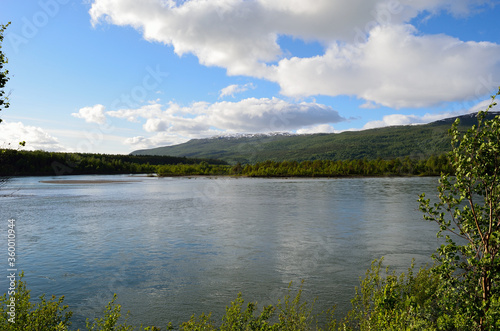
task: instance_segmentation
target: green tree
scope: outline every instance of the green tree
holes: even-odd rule
[[[4,37],[4,32],[10,23],[10,22],[5,25],[0,24],[0,111],[9,107],[8,98],[4,89],[6,84],[9,79],[8,75],[9,71],[6,69],[4,69],[4,65],[8,63],[8,59],[7,58],[2,51],[2,45]],[[0,124],[2,121],[0,118]]]
[[[7,27],[10,23],[10,22],[5,25],[0,25],[0,111],[4,109],[9,107],[8,99],[5,92],[4,88],[6,84],[9,79],[8,74],[8,70],[3,67],[8,61],[2,51],[2,44],[4,37],[4,32]],[[0,179],[0,188],[6,183],[8,178],[2,176]],[[0,123],[3,121],[0,117]],[[0,160],[3,158],[0,154]],[[2,155],[4,151],[0,151]]]
[[[4,32],[11,22],[9,22],[4,25],[0,24],[0,111],[9,108],[10,104],[9,102],[8,95],[5,90],[5,86],[10,78],[8,77],[9,71],[3,67],[9,62],[7,58],[2,51],[2,45],[4,37]],[[23,141],[18,144],[25,147],[25,142]],[[0,119],[0,123],[3,121]]]
[[[436,222],[440,228],[437,237],[445,237],[446,243],[439,247],[434,257],[438,264],[434,269],[442,280],[441,296],[447,304],[440,319],[441,326],[446,329],[466,328],[483,330],[500,328],[500,293],[499,289],[500,273],[500,115],[490,120],[484,120],[486,113],[496,105],[495,99],[500,93],[500,87],[486,111],[478,112],[478,123],[461,136],[458,129],[459,121],[455,122],[449,132],[452,137],[452,150],[450,154],[451,165],[455,170],[455,178],[443,173],[440,180],[438,202],[433,204],[422,194],[419,200],[425,219]]]

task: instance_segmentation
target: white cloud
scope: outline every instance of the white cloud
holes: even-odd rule
[[[355,95],[367,101],[366,106],[372,107],[376,104],[397,108],[406,107],[424,107],[452,101],[465,100],[489,92],[483,85],[492,74],[496,77],[500,76],[500,45],[491,43],[463,42],[455,38],[443,35],[420,36],[411,25],[374,27],[367,42],[356,46],[333,44],[323,56],[303,59],[299,58],[283,59],[275,66],[276,74],[274,80],[280,84],[283,94],[290,96],[305,96],[314,94],[333,95]],[[493,81],[490,90],[496,86]]]
[[[26,145],[21,149],[32,150],[59,151],[65,151],[67,149],[59,143],[59,141],[41,128],[33,126],[26,126],[20,122],[11,122],[3,121],[0,125],[0,143],[3,148],[13,148],[15,149],[19,147],[19,142],[25,141]]]
[[[121,110],[106,113],[112,116],[131,119],[141,117],[147,119],[143,127],[148,132],[159,132],[166,131],[188,136],[197,135],[209,136],[222,132],[232,132],[236,133],[249,132],[259,132],[292,131],[307,126],[326,123],[333,123],[345,120],[331,107],[315,103],[290,103],[277,98],[267,99],[248,98],[237,102],[219,102],[211,104],[204,102],[195,103],[188,107],[182,107],[171,102],[163,112],[146,112],[145,107],[134,110]],[[154,107],[158,111],[159,104]]]
[[[234,95],[238,93],[241,93],[246,91],[250,88],[255,88],[253,84],[252,83],[248,83],[244,85],[238,85],[236,84],[230,85],[220,90],[219,98],[222,98],[226,96],[232,96],[234,99]]]
[[[490,99],[489,99],[479,102],[471,107],[468,111],[468,113],[475,113],[481,111],[485,111],[491,103],[493,101]],[[496,106],[491,110],[496,111],[498,111],[498,107]]]
[[[139,109],[123,109],[115,111],[107,111],[106,114],[107,116],[119,118],[124,118],[131,122],[139,122],[139,118],[153,118],[158,116],[162,113],[161,107],[162,107],[159,103],[155,102],[144,106]]]
[[[437,121],[444,119],[463,115],[477,112],[486,109],[491,102],[491,100],[484,100],[478,102],[474,105],[468,109],[460,109],[456,111],[452,111],[444,112],[436,114],[426,114],[421,116],[415,115],[393,114],[384,116],[382,120],[369,122],[364,125],[363,129],[369,129],[389,126],[412,125],[425,124]],[[494,107],[493,111],[498,111]]]
[[[86,122],[91,123],[103,124],[106,122],[106,118],[104,114],[104,112],[105,106],[101,105],[102,104],[97,104],[97,105],[90,107],[85,107],[80,109],[78,113],[72,113],[71,115],[77,118],[84,119]]]
[[[384,116],[382,120],[369,122],[364,125],[363,129],[369,129],[390,126],[396,126],[407,125],[420,124],[424,123],[423,118],[415,115],[392,114]],[[437,118],[440,119],[442,118]]]
[[[366,102],[360,106],[359,107],[359,108],[366,109],[375,109],[381,107],[377,105],[372,102],[368,101]]]
[[[296,131],[296,133],[301,134],[305,134],[324,133],[334,133],[338,132],[338,131],[334,129],[334,127],[328,124],[321,124],[317,125],[303,128]]]
[[[478,78],[492,74],[497,78],[500,74],[500,45],[489,43],[466,42],[444,35],[422,35],[411,26],[405,25],[420,14],[435,15],[445,10],[457,16],[466,16],[482,6],[494,2],[485,0],[354,0],[350,1],[332,0],[210,0],[192,0],[179,2],[170,0],[94,0],[90,12],[93,25],[103,21],[120,26],[131,26],[143,33],[145,39],[172,45],[177,54],[193,53],[202,65],[224,67],[230,75],[245,75],[278,82],[284,95],[295,97],[318,95],[354,95],[367,101],[366,106],[383,105],[393,107],[423,107],[449,101],[466,100],[477,96]],[[325,53],[309,58],[285,58],[278,41],[280,35],[311,41],[318,41],[325,46]],[[225,92],[220,95],[232,95]]]
[[[125,142],[142,149],[160,145],[168,145],[185,141],[191,138],[203,138],[227,133],[282,132],[291,132],[305,128],[311,129],[317,125],[340,122],[346,120],[330,107],[315,103],[292,103],[276,98],[269,99],[265,98],[260,99],[250,98],[235,102],[219,102],[211,104],[206,102],[198,102],[186,107],[182,107],[174,103],[170,103],[161,110],[161,104],[148,105],[137,109],[127,109],[106,112],[107,115],[132,121],[138,121],[140,117],[146,120],[142,128],[147,132],[154,133],[154,137],[146,137],[140,136],[129,139]],[[316,127],[316,130],[320,128],[329,132],[331,128],[327,125]]]
[[[150,137],[139,136],[126,139],[124,143],[135,149],[147,149],[156,147],[161,146],[167,146],[179,144],[185,142],[190,139],[181,137],[177,135],[164,132],[162,132]]]

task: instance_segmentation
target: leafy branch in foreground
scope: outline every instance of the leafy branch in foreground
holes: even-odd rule
[[[4,64],[8,64],[8,60],[3,53],[1,49],[2,48],[2,44],[4,37],[4,32],[11,22],[8,23],[4,25],[0,24],[0,111],[9,107],[9,103],[4,88],[9,79],[8,75],[9,71],[6,69],[4,69]],[[0,118],[0,124],[2,121]]]
[[[425,214],[424,218],[437,223],[440,228],[437,237],[445,237],[446,243],[441,246],[434,257],[438,264],[433,270],[441,277],[442,285],[440,292],[443,301],[448,303],[446,311],[440,318],[445,329],[456,329],[464,326],[468,329],[496,329],[500,328],[500,193],[500,116],[488,120],[484,120],[487,111],[496,106],[495,98],[500,94],[500,88],[486,111],[478,113],[478,123],[461,136],[457,128],[460,122],[455,122],[450,130],[453,150],[449,153],[452,165],[456,170],[455,177],[442,174],[440,181],[438,201],[431,206],[430,199],[425,199],[425,193],[419,198],[420,208]]]

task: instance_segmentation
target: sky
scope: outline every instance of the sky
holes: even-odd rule
[[[6,87],[11,106],[0,113],[0,146],[17,148],[18,141],[26,141],[25,149],[50,151],[125,154],[135,150],[179,144],[191,139],[225,135],[279,132],[306,133],[333,133],[394,125],[420,124],[485,109],[500,84],[500,1],[476,0],[138,0],[0,0],[0,24],[12,23],[5,32],[2,51],[8,58],[9,81]]]

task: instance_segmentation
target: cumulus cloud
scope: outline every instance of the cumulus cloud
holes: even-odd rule
[[[305,134],[324,133],[334,133],[338,132],[338,131],[334,129],[334,127],[328,124],[318,124],[320,125],[311,126],[300,129],[296,131],[296,133],[301,134]]]
[[[436,114],[430,114],[428,113],[421,116],[417,115],[392,114],[384,116],[382,120],[376,121],[370,121],[364,125],[363,129],[369,129],[389,126],[412,125],[425,124],[444,119],[463,115],[473,113],[477,113],[478,111],[485,110],[491,102],[491,100],[482,100],[484,101],[479,101],[471,107],[467,109],[460,109],[456,111],[452,111],[444,112]],[[494,108],[493,111],[499,111]]]
[[[144,106],[138,109],[123,109],[115,111],[107,111],[105,115],[111,116],[109,117],[123,118],[131,122],[139,122],[139,118],[154,118],[159,116],[162,112],[162,105],[156,102]]]
[[[236,84],[230,85],[220,90],[219,98],[223,98],[226,96],[232,96],[234,99],[234,95],[238,93],[241,93],[246,91],[250,88],[255,88],[253,84],[252,83],[248,83],[244,85],[238,85]]]
[[[177,54],[193,53],[202,65],[224,67],[230,75],[245,75],[269,80],[279,84],[284,95],[295,97],[318,95],[353,95],[365,100],[367,106],[382,105],[392,107],[422,107],[477,97],[478,77],[496,76],[500,76],[500,46],[494,43],[466,42],[444,35],[421,35],[409,22],[420,14],[434,15],[446,10],[456,16],[466,16],[485,5],[494,3],[487,0],[353,0],[348,2],[339,0],[210,0],[191,0],[179,2],[171,0],[150,0],[138,2],[134,0],[93,0],[90,12],[93,25],[100,22],[133,27],[142,33],[145,39],[172,45]],[[308,41],[319,41],[325,48],[325,53],[314,57],[302,58],[286,56],[278,43],[278,38],[283,35]],[[231,87],[223,96],[229,95]]]
[[[363,129],[370,129],[389,126],[414,125],[426,123],[425,119],[421,116],[412,115],[394,114],[384,116],[382,120],[376,121],[370,121],[364,125]],[[441,115],[443,116],[432,117],[436,120],[449,117],[445,115]]]
[[[171,102],[163,112],[156,111],[160,105],[154,106],[155,112],[149,112],[144,108],[113,111],[107,113],[111,116],[130,119],[134,119],[138,117],[142,117],[147,120],[143,127],[148,132],[161,132],[166,131],[188,136],[198,135],[209,136],[223,132],[241,133],[246,132],[260,132],[293,131],[308,126],[326,123],[334,123],[346,120],[339,115],[337,111],[327,106],[315,103],[292,103],[276,98],[269,99],[265,98],[258,99],[250,98],[235,102],[219,102],[215,103],[197,102],[188,107],[182,107]]]
[[[102,104],[97,104],[97,105],[90,107],[86,107],[82,108],[77,112],[79,113],[72,113],[71,115],[77,118],[84,119],[86,122],[91,123],[103,124],[106,122],[106,118],[104,114],[105,106],[101,105]]]
[[[157,103],[134,109],[125,109],[105,112],[107,116],[124,119],[134,122],[144,120],[143,130],[154,135],[150,137],[138,136],[126,140],[125,142],[137,148],[147,148],[162,145],[171,145],[186,141],[192,138],[204,138],[222,134],[245,133],[294,132],[301,129],[328,132],[332,129],[327,125],[321,126],[321,124],[336,123],[346,120],[331,107],[315,103],[292,103],[276,98],[250,98],[235,102],[224,101],[215,103],[197,102],[185,107],[172,102],[164,106]]]
[[[22,149],[33,150],[58,151],[63,151],[67,149],[59,143],[59,141],[41,128],[33,126],[26,126],[20,122],[9,122],[5,121],[1,124],[0,137],[0,141],[3,148],[15,148],[19,147],[19,142],[25,141],[26,145]]]
[[[138,136],[126,139],[124,142],[135,149],[147,149],[156,147],[161,146],[167,146],[179,144],[187,141],[189,138],[184,137],[174,134],[165,132],[161,132],[156,134],[151,137]]]
[[[482,101],[481,101],[471,107],[468,111],[468,113],[475,113],[481,111],[485,111],[491,103],[493,101],[490,99]],[[493,111],[499,111],[498,107],[496,105],[493,109]]]
[[[281,60],[275,68],[276,72],[275,80],[281,85],[283,94],[291,96],[319,94],[328,95],[355,95],[367,101],[366,106],[377,104],[395,108],[408,107],[423,107],[475,97],[479,87],[482,93],[489,92],[481,89],[483,80],[494,72],[493,76],[497,78],[500,74],[499,60],[500,54],[500,45],[484,42],[463,42],[455,38],[443,35],[422,36],[410,25],[379,26],[372,30],[366,43],[354,46],[333,44],[324,55],[311,58],[294,58]]]

